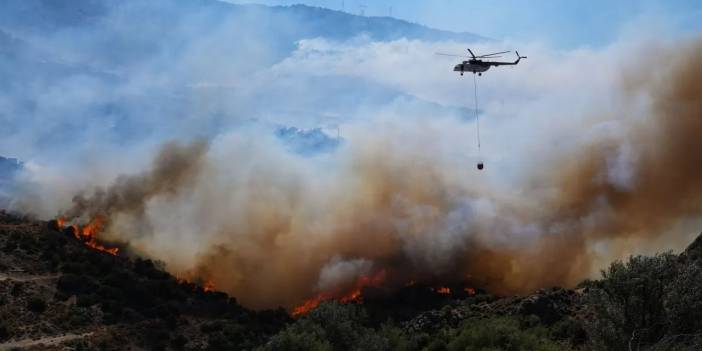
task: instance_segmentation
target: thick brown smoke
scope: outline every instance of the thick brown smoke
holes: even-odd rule
[[[132,176],[121,176],[106,190],[99,188],[88,198],[83,194],[76,195],[73,199],[73,207],[60,215],[68,220],[78,219],[89,220],[98,216],[109,218],[118,214],[127,214],[142,220],[148,200],[158,196],[174,196],[191,186],[203,166],[203,159],[207,149],[207,144],[201,140],[188,145],[183,145],[176,143],[171,143],[164,145],[154,161],[153,169],[143,174]]]
[[[305,168],[301,159],[277,154],[262,145],[223,141],[220,153],[207,153],[204,144],[188,146],[168,145],[156,160],[152,171],[140,176],[120,178],[113,187],[89,197],[76,197],[75,206],[66,213],[70,217],[104,215],[109,221],[108,234],[129,241],[138,251],[164,261],[175,274],[188,274],[210,280],[251,307],[293,306],[320,292],[348,288],[359,277],[385,270],[388,285],[417,281],[445,282],[466,280],[499,293],[516,293],[553,285],[572,286],[599,267],[597,245],[603,245],[611,252],[607,258],[617,257],[638,243],[666,234],[680,220],[698,217],[702,208],[702,67],[702,41],[690,43],[678,54],[627,70],[621,86],[625,96],[613,115],[600,118],[616,122],[619,131],[588,139],[576,151],[558,155],[552,164],[536,164],[529,182],[520,186],[516,193],[483,186],[477,176],[467,176],[464,169],[456,170],[436,157],[429,142],[393,144],[386,135],[370,136],[340,151],[340,163],[323,173]],[[134,221],[142,232],[134,237]],[[643,101],[647,108],[633,108]]]

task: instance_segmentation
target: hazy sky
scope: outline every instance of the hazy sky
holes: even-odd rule
[[[673,0],[669,1],[639,0],[503,0],[343,0],[225,0],[236,3],[256,3],[272,5],[290,5],[300,3],[340,10],[344,4],[345,11],[358,14],[365,3],[365,14],[372,16],[388,16],[392,10],[392,16],[438,28],[459,31],[468,31],[499,39],[536,40],[562,47],[597,46],[607,43],[616,38],[621,31],[635,31],[641,26],[653,26],[683,32],[702,29],[702,0]]]

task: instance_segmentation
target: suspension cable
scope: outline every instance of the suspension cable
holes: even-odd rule
[[[473,74],[474,82],[475,111],[476,123],[477,128],[476,129],[478,148],[479,154],[480,152],[481,147],[480,130],[480,122],[478,110],[478,102],[477,83],[477,79],[475,74]]]

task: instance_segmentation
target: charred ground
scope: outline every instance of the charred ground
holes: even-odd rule
[[[360,297],[346,303],[327,301],[293,318],[284,310],[252,311],[238,304],[235,298],[179,279],[165,272],[159,263],[126,254],[116,256],[85,245],[68,230],[60,230],[55,224],[0,212],[0,348],[136,350],[238,350],[564,350],[695,350],[700,348],[702,325],[702,239],[697,239],[682,255],[664,254],[653,257],[634,256],[625,262],[615,262],[604,272],[601,280],[583,282],[576,290],[556,288],[542,289],[528,296],[499,297],[479,289],[467,289],[459,285],[440,288],[416,283],[392,290],[371,286],[361,289]]]

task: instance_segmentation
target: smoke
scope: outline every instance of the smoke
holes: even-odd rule
[[[181,191],[190,187],[202,167],[202,159],[207,149],[205,141],[198,141],[186,146],[175,143],[165,144],[153,162],[153,167],[149,172],[134,176],[121,176],[116,179],[115,183],[106,190],[98,187],[91,196],[87,197],[83,194],[76,195],[72,201],[74,205],[71,209],[60,215],[67,220],[81,219],[88,220],[98,217],[108,217],[112,215],[124,213],[133,216],[139,220],[143,219],[145,208],[149,200],[157,196],[166,198],[175,196]]]
[[[456,62],[435,56],[434,52],[465,52],[464,43],[409,40],[378,42],[362,36],[339,42],[321,38],[301,40],[294,45],[280,34],[303,26],[291,17],[272,22],[263,9],[228,13],[215,8],[188,11],[162,2],[129,2],[108,11],[88,27],[59,28],[44,34],[13,32],[24,46],[2,66],[12,84],[0,86],[3,128],[0,149],[27,161],[15,207],[46,217],[60,215],[81,223],[101,216],[107,225],[100,237],[128,243],[134,253],[162,261],[172,273],[209,280],[250,307],[293,306],[321,292],[345,292],[362,276],[381,276],[388,287],[415,281],[443,283],[465,281],[501,294],[519,293],[550,285],[573,286],[612,260],[632,253],[679,248],[699,227],[702,187],[702,133],[701,40],[625,37],[604,48],[563,51],[519,43],[520,53],[530,56],[516,68],[492,69],[478,80],[483,150],[476,150],[471,77],[458,78],[450,69]],[[470,46],[477,52],[496,52],[517,44],[483,43]],[[475,171],[476,161],[485,161],[486,171]],[[276,31],[254,24],[276,22]],[[188,143],[167,140],[190,140],[202,136],[204,141]],[[174,28],[166,38],[161,28]]]
[[[680,240],[680,234],[670,236],[670,230],[686,219],[698,218],[702,205],[702,90],[696,82],[702,81],[702,40],[687,41],[677,56],[648,62],[627,68],[617,84],[621,92],[611,110],[599,109],[590,117],[591,127],[567,146],[536,159],[518,183],[508,186],[483,181],[483,175],[469,170],[442,151],[441,132],[457,123],[446,119],[444,127],[426,130],[421,124],[399,123],[391,117],[374,124],[359,122],[345,137],[350,141],[328,158],[312,159],[292,154],[265,138],[253,138],[246,132],[231,132],[215,139],[208,150],[201,142],[188,146],[167,145],[155,160],[151,170],[139,176],[118,178],[114,185],[89,197],[76,197],[71,216],[102,214],[110,218],[106,236],[125,240],[142,254],[162,260],[173,273],[193,275],[210,280],[251,307],[292,306],[318,293],[348,289],[360,277],[384,271],[387,286],[404,284],[410,281],[445,282],[467,281],[499,293],[520,293],[551,285],[573,286],[612,259],[621,257],[661,237],[671,241]],[[134,222],[149,224],[135,231]]]

